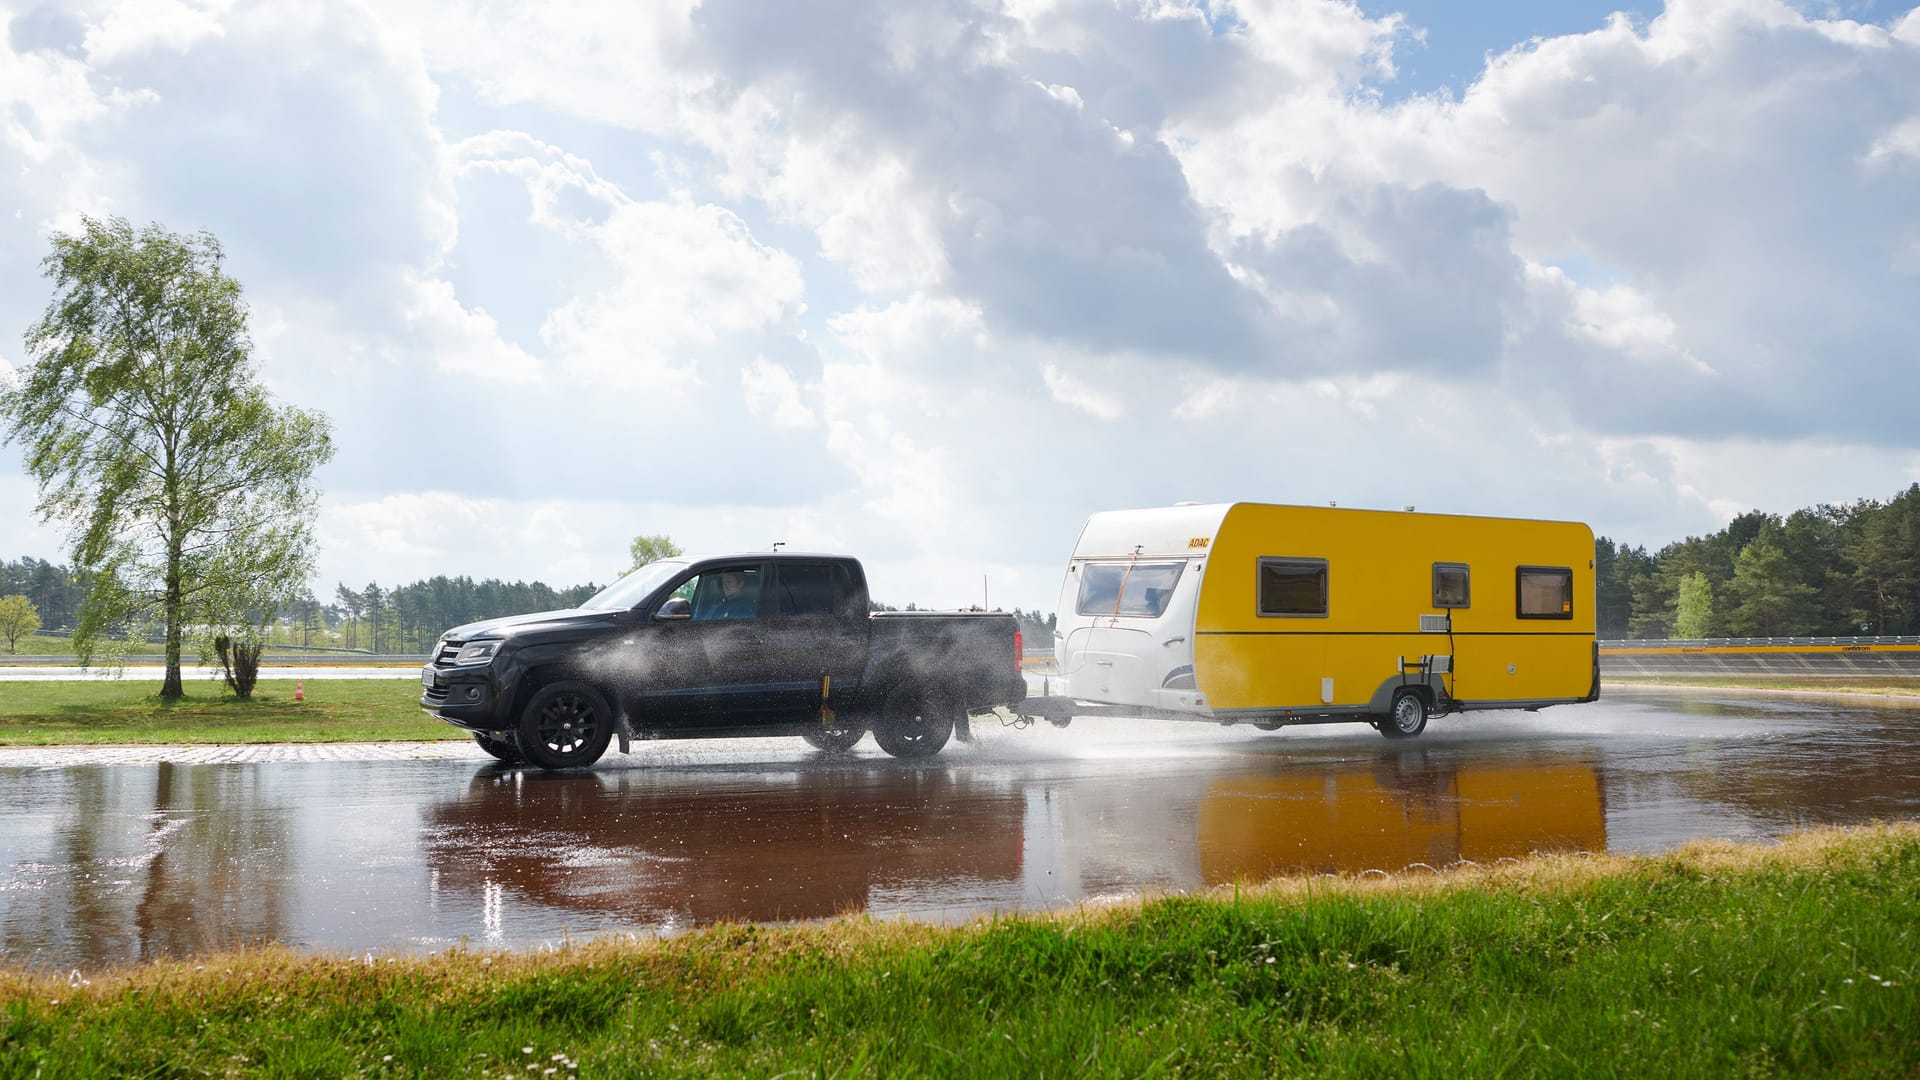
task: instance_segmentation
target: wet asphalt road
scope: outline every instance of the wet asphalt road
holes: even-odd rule
[[[947,920],[1305,872],[1409,871],[1551,851],[1657,852],[1694,837],[1763,838],[1808,825],[1920,817],[1920,707],[1857,699],[1625,691],[1588,706],[1446,718],[1408,744],[1351,725],[1266,732],[1164,722],[1083,719],[1067,730],[979,730],[979,740],[916,767],[887,758],[865,741],[849,758],[824,757],[794,739],[643,743],[581,775],[552,777],[500,768],[471,745],[0,751],[0,963],[61,971],[200,953],[262,941],[351,954],[442,949],[457,944],[524,948],[605,933],[668,933],[721,920],[798,920],[862,911],[878,917]]]

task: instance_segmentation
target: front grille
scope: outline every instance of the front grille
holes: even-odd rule
[[[456,641],[447,641],[442,643],[433,663],[438,667],[451,666],[458,654],[464,643]]]
[[[434,705],[444,704],[451,688],[443,684],[424,690],[423,697],[425,701]]]

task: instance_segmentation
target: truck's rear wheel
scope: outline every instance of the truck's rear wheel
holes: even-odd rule
[[[833,726],[810,726],[802,730],[801,737],[816,749],[829,753],[846,753],[866,735],[866,727],[861,724],[839,723]]]
[[[938,697],[925,691],[901,686],[889,694],[873,727],[875,742],[887,753],[897,758],[914,759],[929,757],[939,752],[952,735],[956,710],[942,703]]]
[[[473,736],[477,745],[491,756],[507,764],[519,764],[524,760],[520,752],[512,732],[496,733],[484,733],[476,732]]]
[[[551,770],[589,767],[602,756],[612,737],[615,722],[611,707],[599,692],[583,682],[567,680],[548,684],[535,692],[522,711],[515,732],[516,746],[528,763]]]

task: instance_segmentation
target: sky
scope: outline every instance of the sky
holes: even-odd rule
[[[1661,6],[1302,0],[660,0],[629,2],[0,0],[0,378],[29,362],[21,337],[52,297],[39,260],[87,214],[216,235],[247,298],[259,377],[278,398],[330,416],[339,453],[318,472],[316,594],[445,574],[578,584],[617,576],[633,535],[666,533],[694,554],[787,546],[860,555],[881,601],[1054,609],[1066,556],[1089,512],[1190,501],[1262,501],[1573,519],[1621,542],[1653,547],[1717,530],[1737,513],[1889,498],[1920,478],[1920,35],[1920,11],[1879,1],[1680,0]],[[62,530],[36,519],[36,490],[16,443],[0,448],[0,557],[67,560]]]

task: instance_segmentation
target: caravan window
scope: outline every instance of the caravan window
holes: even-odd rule
[[[1185,565],[1183,561],[1165,562],[1117,562],[1087,563],[1083,567],[1076,611],[1082,615],[1126,615],[1156,618],[1164,613]]]
[[[1465,564],[1445,563],[1434,563],[1433,568],[1433,606],[1446,609],[1470,607],[1470,570]]]
[[[1564,568],[1521,566],[1517,570],[1517,613],[1520,618],[1571,619],[1573,614],[1572,601],[1573,597],[1572,570]]]
[[[1328,612],[1328,562],[1323,559],[1291,558],[1263,558],[1259,560],[1258,613],[1262,616],[1325,616]]]

